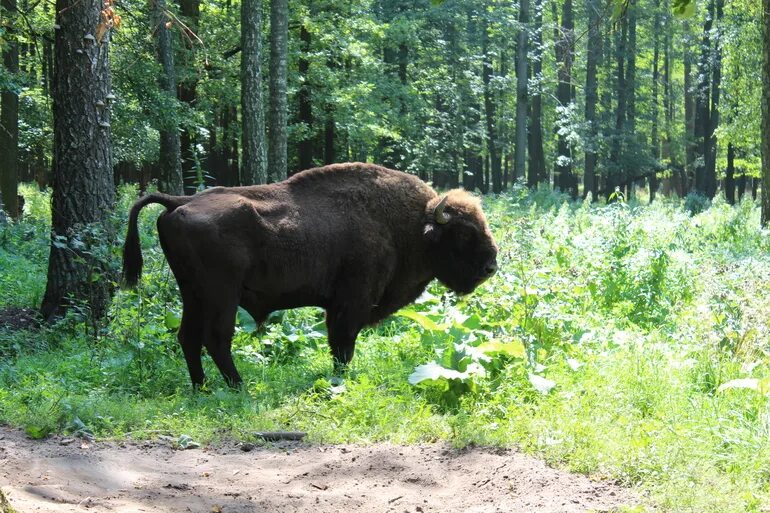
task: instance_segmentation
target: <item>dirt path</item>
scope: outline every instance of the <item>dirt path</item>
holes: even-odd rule
[[[165,443],[119,443],[93,442],[82,448],[80,439],[64,446],[61,439],[31,441],[18,431],[0,427],[0,487],[18,513],[91,511],[106,512],[292,513],[377,512],[413,513],[492,512],[541,513],[614,512],[620,505],[636,503],[633,495],[623,488],[549,468],[540,461],[510,450],[455,450],[443,445],[399,446],[380,444],[369,446],[313,446],[294,444],[271,449],[259,448],[245,452],[235,445],[214,448],[175,450]]]

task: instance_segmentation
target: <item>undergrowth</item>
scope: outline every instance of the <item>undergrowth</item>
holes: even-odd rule
[[[552,192],[516,190],[484,201],[500,249],[499,273],[469,297],[457,298],[435,282],[419,300],[375,328],[362,332],[344,390],[329,383],[331,364],[321,310],[305,309],[274,313],[261,328],[241,311],[233,351],[246,384],[240,392],[229,391],[209,360],[204,361],[211,382],[202,393],[193,393],[175,334],[181,311],[176,285],[159,249],[154,223],[158,208],[140,219],[145,267],[140,289],[117,292],[105,323],[96,330],[76,314],[39,331],[0,331],[0,421],[24,428],[33,438],[61,432],[134,439],[186,435],[202,443],[227,438],[253,440],[255,431],[279,429],[306,430],[312,442],[424,442],[446,440],[458,446],[473,444],[516,446],[545,458],[552,464],[637,487],[660,512],[762,512],[770,505],[770,361],[767,338],[770,307],[764,296],[770,285],[770,235],[759,228],[759,209],[749,200],[732,207],[719,200],[694,208],[691,202],[663,200],[648,206],[618,202],[608,205],[572,202]],[[44,291],[49,229],[46,195],[25,187],[28,211],[23,221],[0,227],[0,307],[35,307]],[[124,189],[116,225],[125,227],[125,213],[136,190]]]

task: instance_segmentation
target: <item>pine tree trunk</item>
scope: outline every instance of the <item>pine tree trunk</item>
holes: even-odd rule
[[[689,25],[686,21],[684,24],[684,31],[687,36],[683,51],[684,51],[684,88],[685,132],[685,172],[680,194],[682,196],[686,195],[690,189],[691,182],[694,182],[695,168],[695,136],[695,95],[693,94],[692,73],[692,54],[689,49],[691,45],[689,44],[694,38],[690,32]]]
[[[530,93],[529,114],[528,151],[529,158],[528,166],[527,183],[528,187],[536,187],[538,183],[549,181],[545,167],[545,159],[543,143],[542,110],[542,86],[540,82],[540,77],[542,73],[543,43],[543,18],[544,0],[535,0],[535,10],[534,25],[531,32],[533,41],[532,61],[532,75],[537,84]]]
[[[484,100],[487,134],[487,148],[490,159],[490,167],[493,192],[498,193],[502,191],[500,150],[498,146],[498,138],[495,100],[491,85],[492,71],[492,54],[489,48],[489,31],[486,18],[485,16],[482,28],[482,53],[483,57],[482,78],[484,86]]]
[[[651,149],[653,161],[657,164],[660,160],[659,121],[658,95],[659,89],[660,72],[659,68],[660,46],[658,31],[654,29],[653,34],[653,63],[652,86],[652,117],[651,140]],[[652,174],[649,178],[649,185],[650,203],[654,201],[658,183],[656,174]],[[656,0],[653,27],[660,27],[660,0]]]
[[[762,69],[761,134],[762,174],[761,224],[766,227],[770,221],[770,0],[762,0],[762,10],[763,60]]]
[[[735,153],[735,149],[733,144],[729,142],[727,150],[727,163],[725,177],[725,196],[727,201],[731,205],[735,203],[735,169],[734,165]]]
[[[287,177],[287,78],[288,0],[271,0],[270,69],[269,93],[270,97],[269,122],[269,131],[268,182],[274,182],[281,181]]]
[[[242,156],[240,179],[241,185],[265,184],[267,180],[267,160],[265,140],[265,130],[262,97],[262,78],[260,65],[262,50],[261,28],[262,22],[262,2],[258,0],[241,0],[241,84]]]
[[[55,31],[53,106],[54,136],[54,155],[52,217],[52,242],[49,261],[47,285],[41,311],[46,320],[57,317],[70,307],[86,308],[90,317],[96,320],[104,315],[109,301],[111,277],[108,273],[106,261],[110,253],[108,219],[115,202],[110,125],[110,105],[113,100],[109,67],[109,49],[110,29],[106,30],[101,41],[87,38],[101,35],[98,27],[103,4],[102,0],[56,0],[56,23],[60,28]]]
[[[0,190],[2,194],[2,208],[13,218],[18,218],[20,214],[20,206],[18,202],[18,145],[19,99],[17,92],[6,90],[0,94]],[[14,28],[16,5],[16,0],[2,0],[2,6],[5,10],[9,22],[6,42],[2,57],[4,66],[9,73],[17,73],[19,69],[19,55]]]
[[[178,196],[183,194],[183,179],[181,161],[181,145],[176,108],[177,82],[174,61],[174,52],[173,43],[169,30],[166,26],[169,19],[166,13],[166,0],[151,0],[152,4],[154,23],[153,31],[156,43],[157,56],[163,71],[159,79],[160,90],[165,94],[167,104],[164,110],[172,113],[159,129],[159,162],[160,170],[159,191]]]
[[[712,50],[711,43],[711,31],[713,24],[715,0],[709,0],[708,10],[704,24],[701,47],[701,53],[698,65],[698,80],[695,98],[695,117],[694,121],[695,149],[695,190],[701,194],[707,195],[706,159],[708,158],[710,137],[709,131],[710,123],[710,90],[712,70],[711,63]]]
[[[665,164],[671,166],[673,159],[671,146],[672,140],[671,131],[673,123],[673,98],[671,78],[671,54],[672,50],[671,19],[670,4],[669,0],[665,0],[663,14],[664,18],[663,73],[663,99],[664,121],[664,133],[661,151],[661,159]],[[673,178],[664,178],[663,185],[663,193],[668,195],[671,191],[671,187],[674,182]],[[676,193],[681,193],[678,188]]]
[[[612,143],[610,160],[614,168],[609,170],[607,180],[605,193],[609,197],[624,181],[624,173],[620,161],[623,149],[623,139],[625,134],[627,103],[625,62],[626,44],[628,25],[628,20],[625,15],[621,21],[621,29],[615,33],[616,82],[616,95],[617,101],[615,113],[615,131]]]
[[[586,7],[588,14],[588,28],[585,97],[585,120],[588,125],[589,139],[586,144],[585,157],[584,186],[584,197],[591,193],[593,202],[598,199],[598,182],[596,174],[596,167],[598,156],[596,151],[598,144],[598,130],[596,114],[598,95],[598,88],[597,69],[601,55],[601,43],[599,7],[597,0],[587,0]]]
[[[460,30],[456,24],[452,23],[449,27],[449,32],[448,39],[450,43],[450,67],[452,83],[458,84],[456,95],[455,108],[451,114],[452,118],[452,137],[453,143],[450,148],[452,161],[452,168],[448,178],[448,186],[454,188],[459,186],[463,172],[464,167],[462,159],[462,149],[464,145],[464,123],[465,105],[467,101],[464,84],[460,82],[460,77],[463,70],[460,67],[460,50],[459,46]]]
[[[723,14],[724,0],[715,0],[717,30],[714,35],[713,42],[713,52],[710,60],[712,64],[711,75],[711,101],[708,127],[704,134],[705,160],[705,192],[711,199],[715,196],[717,188],[716,166],[717,137],[716,133],[720,118],[719,110],[721,81],[721,66],[722,60],[721,37],[720,33]]]
[[[637,13],[636,0],[629,0],[626,15],[628,22],[628,44],[626,48],[627,61],[625,87],[627,98],[626,121],[625,129],[627,132],[623,137],[629,137],[634,145],[634,155],[637,145],[636,136],[636,55],[637,51],[636,42],[636,21]],[[626,159],[628,166],[626,179],[627,189],[627,198],[630,199],[635,196],[635,188],[636,178],[640,173],[635,159],[629,161]]]
[[[556,95],[559,106],[566,109],[573,103],[572,69],[574,48],[574,24],[572,8],[572,0],[564,0],[562,8],[561,27],[555,47],[558,69],[557,75],[558,83]],[[577,179],[573,172],[572,151],[571,145],[567,139],[566,134],[558,134],[556,173],[555,182],[563,192],[569,193],[573,198],[577,196]]]
[[[303,24],[300,28],[300,56],[298,62],[298,71],[302,81],[297,95],[298,101],[298,114],[299,122],[303,124],[303,128],[308,131],[305,136],[298,144],[298,149],[299,171],[313,167],[313,139],[311,135],[313,127],[313,118],[311,100],[311,87],[308,74],[309,66],[308,56],[311,50],[311,34]]]
[[[525,176],[527,142],[528,84],[527,59],[529,32],[529,0],[520,0],[519,9],[519,26],[516,51],[517,96],[515,130],[514,166],[513,173],[514,180]]]
[[[193,54],[200,15],[200,0],[179,0],[180,12],[185,18],[188,28],[184,37],[186,52],[187,67],[193,72],[188,73],[186,78],[178,84],[178,99],[187,104],[190,109],[194,109],[196,105],[198,76],[195,67]],[[182,174],[185,192],[187,194],[194,194],[201,183],[197,175],[196,156],[195,152],[196,134],[193,127],[183,126],[180,136],[180,150]]]

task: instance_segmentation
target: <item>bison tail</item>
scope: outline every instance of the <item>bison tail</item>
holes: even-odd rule
[[[193,197],[185,196],[174,196],[158,193],[154,193],[145,196],[136,201],[132,207],[129,214],[128,228],[123,253],[123,282],[126,287],[132,288],[136,286],[142,271],[143,261],[138,230],[138,215],[142,208],[151,203],[158,203],[163,205],[170,211],[190,201]]]

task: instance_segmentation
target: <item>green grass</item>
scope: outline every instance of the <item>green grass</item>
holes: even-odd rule
[[[651,508],[667,512],[763,512],[770,506],[770,414],[767,397],[754,389],[719,389],[733,378],[770,378],[767,338],[770,306],[765,298],[770,287],[770,235],[759,228],[758,209],[751,201],[732,207],[718,200],[707,210],[692,217],[679,201],[661,201],[651,206],[571,204],[553,193],[516,191],[484,201],[501,250],[499,274],[474,294],[459,300],[435,283],[417,304],[361,335],[344,392],[330,386],[331,361],[326,347],[322,311],[305,309],[276,314],[256,337],[249,319],[242,317],[234,341],[235,360],[246,382],[242,392],[229,391],[208,359],[209,389],[193,395],[173,329],[181,309],[174,282],[157,246],[153,214],[144,214],[141,224],[146,265],[140,290],[117,293],[105,324],[96,333],[75,315],[39,332],[0,332],[0,421],[25,428],[33,436],[86,429],[100,437],[137,439],[186,434],[203,443],[228,438],[254,440],[254,431],[278,429],[305,430],[312,441],[325,443],[386,441],[408,443],[447,440],[458,446],[473,444],[516,446],[576,472],[614,479],[645,492]],[[41,194],[25,189],[39,213],[3,231],[0,255],[0,285],[0,306],[36,305],[44,288],[48,232]],[[433,362],[445,377],[411,386],[409,378],[418,366]],[[125,216],[131,190],[123,192],[120,209]]]

